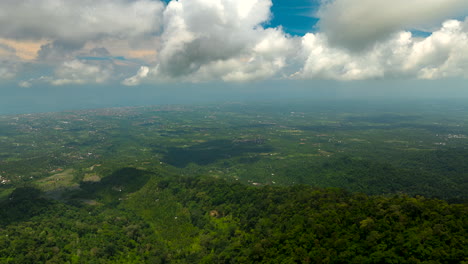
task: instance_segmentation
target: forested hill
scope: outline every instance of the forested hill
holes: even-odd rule
[[[370,196],[358,193],[351,193],[341,189],[320,189],[303,185],[288,187],[255,187],[208,177],[181,177],[160,169],[149,171],[128,168],[119,170],[97,182],[81,183],[80,187],[65,192],[62,200],[52,199],[56,195],[42,192],[33,186],[17,188],[0,203],[0,263],[247,263],[463,263],[468,261],[468,204],[450,204],[445,201],[397,194],[386,196]]]

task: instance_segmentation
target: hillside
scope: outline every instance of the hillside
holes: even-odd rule
[[[422,262],[461,263],[468,260],[466,237],[468,233],[468,204],[450,204],[441,200],[395,194],[386,196],[370,196],[360,193],[351,193],[341,189],[324,189],[301,185],[289,187],[253,187],[210,177],[182,177],[162,168],[146,171],[125,167],[105,177],[99,182],[81,182],[80,187],[67,191],[62,200],[56,200],[32,186],[18,188],[1,202],[0,219],[0,263],[260,263],[418,263]]]
[[[0,198],[5,197],[16,187],[35,183],[44,191],[75,185],[81,181],[92,182],[111,174],[121,168],[132,167],[150,170],[159,165],[170,168],[177,174],[191,176],[205,175],[256,186],[305,184],[318,187],[335,187],[373,195],[401,193],[443,199],[454,202],[466,202],[468,198],[468,169],[466,161],[468,157],[468,114],[464,102],[441,103],[403,102],[396,106],[383,103],[364,103],[357,101],[338,101],[334,102],[295,102],[279,104],[272,103],[165,106],[116,108],[10,116],[0,116]]]

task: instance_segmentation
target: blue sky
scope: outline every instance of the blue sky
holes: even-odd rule
[[[416,87],[434,83],[443,87],[460,87],[468,77],[468,0],[331,0],[327,1],[283,0],[154,0],[69,0],[65,1],[45,0],[2,0],[0,6],[0,97],[10,105],[17,103],[19,109],[21,98],[29,102],[37,100],[44,106],[51,105],[55,99],[47,100],[68,91],[72,94],[86,93],[93,89],[110,92],[118,88],[120,92],[153,89],[173,89],[175,98],[188,94],[175,87],[189,87],[195,91],[210,87],[230,87],[239,91],[269,88],[273,82],[283,83],[283,87],[309,87],[312,91],[325,86],[350,87],[350,91],[357,91],[355,86],[383,87],[391,93],[391,84],[397,82],[399,86]]]
[[[282,26],[286,33],[293,35],[303,35],[314,30],[314,27],[318,20],[314,15],[320,5],[318,1],[312,0],[272,0],[272,6],[271,10],[273,19],[267,23],[266,27],[275,27]],[[163,0],[166,4],[170,2],[170,0]]]
[[[275,0],[271,9],[273,14],[273,18],[270,25],[273,27],[282,26],[284,30],[288,33],[292,35],[303,35],[307,33],[315,30],[315,26],[319,19],[314,16],[320,5],[317,2],[309,0],[298,0],[294,1],[286,0]]]

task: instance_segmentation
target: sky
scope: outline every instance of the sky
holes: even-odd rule
[[[322,89],[325,82],[332,90],[338,87],[366,87],[387,87],[388,92],[427,86],[428,82],[439,85],[441,92],[467,94],[462,88],[468,77],[468,1],[464,0],[197,0],[161,1],[152,0],[1,0],[0,5],[0,104],[0,114],[10,108],[20,112],[23,105],[53,105],[53,101],[63,101],[69,94],[81,100],[76,102],[77,106],[107,100],[96,96],[89,100],[90,92],[99,90],[99,97],[111,92],[122,96],[105,104],[125,104],[125,98],[131,98],[136,94],[149,94],[157,98],[159,90],[168,95],[164,98],[179,97],[207,89],[201,93],[210,98],[210,89],[217,89],[242,92],[251,89],[268,90],[272,83],[280,82],[286,91],[276,88],[277,93],[307,89]]]

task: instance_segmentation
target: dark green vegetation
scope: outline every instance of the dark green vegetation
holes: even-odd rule
[[[378,196],[369,196],[362,194],[352,194],[341,189],[320,189],[302,185],[291,187],[269,187],[258,188],[208,177],[181,177],[158,168],[151,172],[127,168],[109,176],[99,183],[85,184],[82,189],[71,193],[66,203],[48,199],[38,190],[30,187],[18,188],[1,204],[0,263],[240,263],[262,262],[272,263],[417,263],[421,261],[443,263],[460,263],[468,260],[468,246],[466,242],[468,215],[468,205],[450,205],[446,202],[420,197],[412,198],[406,195]],[[120,186],[129,186],[126,190]]]
[[[456,263],[467,260],[468,196],[468,110],[466,102],[439,102],[372,103],[364,102],[315,102],[288,104],[231,104],[204,106],[172,106],[110,109],[0,117],[0,263],[198,263],[255,262],[278,263],[308,262],[313,263],[411,263],[428,262]]]
[[[166,166],[175,167],[181,175],[208,175],[255,185],[290,185],[301,183],[321,187],[338,187],[369,194],[402,193],[459,201],[468,199],[468,111],[466,102],[405,102],[393,103],[343,102],[338,101],[286,104],[230,104],[206,106],[170,106],[139,108],[121,108],[60,113],[51,113],[0,117],[0,182],[5,196],[6,190],[26,182],[33,182],[70,169],[70,182],[77,183],[87,175],[98,179],[124,167],[151,168],[162,163]]]

